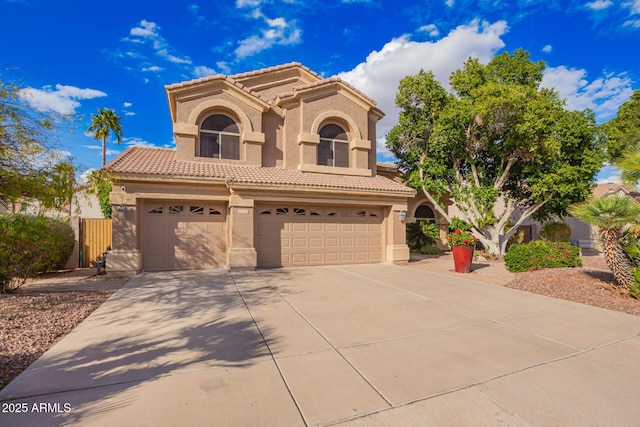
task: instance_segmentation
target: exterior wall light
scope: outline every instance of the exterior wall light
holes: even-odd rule
[[[123,218],[125,217],[125,213],[126,209],[125,205],[121,203],[116,209],[118,216],[118,217]]]
[[[400,221],[404,223],[406,215],[406,212],[404,210],[400,210],[399,212],[398,210],[398,216],[400,220]]]

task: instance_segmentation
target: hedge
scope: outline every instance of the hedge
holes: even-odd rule
[[[0,293],[10,292],[16,289],[26,282],[26,280],[40,273],[64,268],[74,247],[75,237],[72,227],[64,221],[52,218],[19,214],[1,214],[0,219],[0,270]]]
[[[516,272],[531,271],[546,268],[557,268],[582,266],[582,261],[580,255],[580,248],[572,246],[567,242],[552,242],[538,240],[523,244],[514,244],[510,246],[508,253],[504,256],[505,266],[511,272]]]

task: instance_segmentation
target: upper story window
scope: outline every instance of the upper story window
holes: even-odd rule
[[[343,128],[335,124],[327,124],[321,128],[319,132],[320,138],[320,142],[318,146],[317,165],[341,167],[349,167],[349,143],[347,135]]]
[[[201,157],[205,157],[221,159],[229,159],[240,160],[240,134],[238,124],[231,118],[225,115],[219,114],[215,114],[206,118],[202,123],[200,129],[198,155]]]

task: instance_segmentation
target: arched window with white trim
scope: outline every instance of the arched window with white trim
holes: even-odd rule
[[[346,131],[340,126],[336,124],[326,124],[319,130],[320,140],[318,147],[317,162],[318,165],[339,167],[349,167],[349,141]]]
[[[235,120],[223,114],[214,114],[207,117],[200,126],[199,139],[198,156],[210,158],[240,160],[240,132],[239,127]]]

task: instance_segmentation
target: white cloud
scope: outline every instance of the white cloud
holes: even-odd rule
[[[61,114],[71,114],[75,113],[75,109],[81,106],[79,100],[90,99],[107,96],[107,94],[101,91],[93,89],[83,89],[73,86],[69,86],[57,84],[54,91],[50,86],[46,86],[41,89],[27,88],[20,90],[20,97],[27,101],[31,106],[40,111],[49,111]]]
[[[249,7],[256,7],[260,5],[261,1],[262,0],[236,0],[236,7],[240,8]]]
[[[124,102],[123,105],[124,108],[128,108],[132,106],[133,104],[130,102]]]
[[[550,67],[545,70],[542,82],[542,86],[555,89],[561,97],[567,100],[567,108],[574,110],[581,110],[589,108],[595,112],[598,122],[605,121],[615,116],[620,105],[629,100],[633,91],[631,78],[626,73],[606,73],[592,81],[587,80],[587,71],[583,69],[568,68],[564,66]]]
[[[139,27],[135,27],[130,30],[130,35],[138,37],[149,38],[155,38],[159,37],[158,32],[159,28],[156,23],[149,21],[143,20],[139,23]]]
[[[618,183],[616,184],[622,183],[621,170],[617,167],[605,164],[596,177],[597,183],[599,184],[614,183]]]
[[[197,77],[203,77],[213,75],[217,74],[215,70],[206,66],[196,66],[193,71],[193,74]]]
[[[445,2],[446,6],[450,7],[450,8],[454,6],[455,2],[455,0],[446,0]]]
[[[136,137],[132,137],[128,138],[123,138],[122,143],[129,147],[133,146],[144,147],[157,147],[156,145],[142,138]]]
[[[218,61],[216,64],[217,67],[224,73],[228,74],[231,72],[231,68],[229,64],[225,61]]]
[[[593,10],[598,11],[606,9],[610,7],[614,4],[611,0],[597,0],[586,4],[586,8],[587,7]]]
[[[126,116],[135,116],[136,114],[135,112],[129,111],[125,111],[124,114]]]
[[[155,66],[143,67],[141,70],[141,71],[146,72],[158,72],[163,70],[163,68],[153,65]]]
[[[626,2],[622,4],[625,7],[629,8],[630,10],[631,15],[640,14],[640,0],[634,0],[632,1]]]
[[[545,45],[542,49],[543,52],[546,53],[551,53],[553,49],[552,45]]]
[[[640,28],[640,19],[630,19],[632,20],[627,20],[624,24],[625,28],[626,27]]]
[[[422,32],[426,32],[431,37],[437,37],[441,34],[440,33],[436,25],[434,24],[428,24],[430,25],[426,25],[419,27],[418,31]]]
[[[288,22],[282,17],[273,18],[273,19],[267,17],[258,9],[254,9],[252,16],[255,19],[263,19],[268,28],[260,30],[260,34],[250,36],[238,42],[239,44],[235,51],[236,57],[241,59],[253,55],[277,45],[291,45],[300,43],[302,34],[301,30],[296,27],[296,22]]]
[[[169,62],[181,65],[187,65],[193,62],[188,56],[182,56],[177,54],[174,48],[171,47],[160,33],[161,27],[152,21],[142,20],[138,25],[130,30],[130,37],[125,38],[124,41],[140,45],[150,45],[155,55]],[[128,51],[126,55],[132,58],[145,58],[141,53]],[[156,71],[154,70],[145,70],[148,71]]]
[[[378,153],[389,153],[384,146],[384,138],[393,125],[397,124],[398,110],[394,102],[399,81],[406,76],[418,73],[420,69],[431,70],[439,81],[447,88],[449,88],[448,80],[451,73],[462,66],[465,60],[471,56],[476,57],[483,63],[487,63],[504,44],[501,36],[507,32],[507,22],[499,21],[492,24],[484,21],[475,20],[470,23],[456,28],[440,40],[423,42],[411,41],[408,35],[388,41],[379,51],[372,51],[367,57],[365,62],[359,64],[352,70],[338,74],[338,76],[373,98],[378,102],[378,106],[387,114],[378,124]]]

